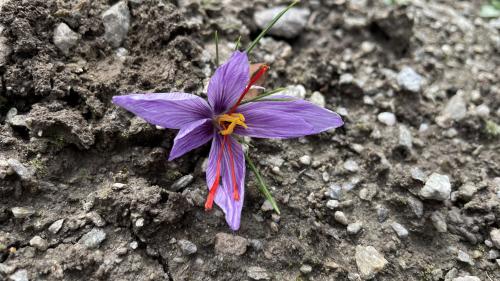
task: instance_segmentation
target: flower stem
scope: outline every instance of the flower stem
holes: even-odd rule
[[[214,36],[215,37],[216,53],[216,67],[220,66],[219,65],[219,49],[218,42],[219,44],[218,33],[216,29]]]
[[[280,214],[280,211],[278,207],[276,202],[272,196],[265,183],[256,167],[251,159],[248,154],[249,153],[243,153],[245,154],[245,158],[250,168],[256,176],[259,190],[270,203],[277,214]]]
[[[248,47],[246,50],[247,54],[251,54],[250,53],[257,44],[258,44],[261,39],[274,25],[285,13],[298,3],[300,2],[300,0],[296,0],[289,5],[289,6],[284,9],[271,20],[271,21],[266,27]]]
[[[235,51],[238,51],[241,43],[241,34],[237,39],[235,43]]]
[[[258,96],[248,100],[242,102],[241,104],[249,103],[250,102],[254,102],[259,100],[263,98],[277,93],[286,90],[286,88],[278,88],[273,90],[265,92]]]

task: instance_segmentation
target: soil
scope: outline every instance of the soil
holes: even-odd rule
[[[134,92],[163,92],[182,91],[202,95],[215,66],[213,30],[219,30],[221,59],[227,58],[239,34],[244,47],[260,32],[253,19],[254,12],[285,3],[277,1],[154,1],[128,0],[131,19],[128,34],[118,50],[107,42],[101,14],[117,1],[108,0],[0,0],[0,280],[359,280],[373,277],[377,280],[447,280],[470,275],[483,280],[500,280],[500,260],[492,232],[500,226],[500,55],[500,23],[479,17],[480,6],[487,1],[410,1],[406,4],[387,4],[383,1],[357,0],[302,1],[301,7],[311,10],[307,23],[297,38],[266,37],[251,55],[252,62],[266,62],[272,67],[265,88],[304,85],[307,98],[320,91],[329,109],[340,112],[346,124],[341,128],[296,140],[251,140],[251,154],[282,210],[279,216],[265,208],[253,174],[247,173],[247,192],[240,231],[231,233],[220,210],[205,212],[203,206],[207,194],[204,172],[209,146],[201,147],[170,163],[166,159],[176,132],[157,128],[110,103],[111,96]],[[356,253],[357,246],[373,246],[388,262],[369,277],[362,274]],[[448,176],[452,191],[446,200],[430,200],[419,193],[432,173]],[[53,41],[54,28],[63,21],[81,37],[66,56]],[[406,66],[412,69],[423,81],[417,90],[405,88],[397,77]],[[335,212],[343,212],[349,224],[359,222],[363,227],[358,232],[346,227]],[[381,112],[392,112],[397,123],[389,126],[378,120]],[[406,236],[392,229],[397,222],[409,232]],[[311,163],[300,158],[309,155]]]

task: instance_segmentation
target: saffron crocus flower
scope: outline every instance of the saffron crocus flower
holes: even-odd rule
[[[251,87],[267,70],[267,66],[262,67],[250,78],[248,57],[245,52],[236,51],[227,62],[219,67],[209,82],[207,100],[195,95],[184,93],[165,93],[135,94],[113,97],[114,103],[132,112],[150,123],[166,128],[179,129],[168,159],[172,160],[212,140],[206,175],[206,180],[209,191],[205,206],[207,210],[211,209],[214,201],[223,211],[227,222],[231,229],[238,230],[240,226],[241,213],[244,199],[245,159],[241,144],[235,136],[246,136],[260,138],[291,138],[314,134],[343,125],[343,121],[338,114],[303,100],[291,98],[287,96],[274,96],[257,101],[241,104],[244,97]],[[277,101],[276,97],[280,98],[287,97],[287,101]]]

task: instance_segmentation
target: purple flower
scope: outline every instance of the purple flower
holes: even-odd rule
[[[245,159],[243,150],[235,135],[263,138],[291,138],[314,134],[343,125],[343,121],[338,114],[303,100],[291,98],[287,96],[274,96],[270,99],[263,98],[257,102],[251,102],[239,105],[250,88],[268,68],[263,66],[252,78],[249,73],[249,61],[246,53],[236,51],[228,61],[217,69],[208,86],[208,101],[192,94],[182,93],[167,93],[135,94],[113,97],[114,103],[130,111],[151,123],[166,128],[179,129],[168,160],[172,160],[212,140],[206,177],[209,193],[205,206],[207,210],[211,209],[214,201],[224,211],[227,222],[232,230],[239,230],[241,214],[244,198]],[[276,98],[286,98],[290,100],[277,102]]]

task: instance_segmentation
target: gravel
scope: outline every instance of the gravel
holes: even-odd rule
[[[59,219],[50,225],[48,229],[51,233],[56,234],[59,232],[63,225],[64,221],[64,219]]]
[[[30,246],[31,246],[39,250],[43,251],[47,250],[48,246],[48,245],[47,241],[39,236],[34,236],[29,242]]]
[[[177,242],[183,254],[187,256],[195,254],[198,250],[196,245],[190,241],[182,239]]]
[[[352,223],[348,224],[347,229],[347,233],[351,235],[355,235],[359,233],[362,229],[362,224],[358,222],[354,222],[356,223]]]
[[[308,155],[304,155],[299,158],[299,162],[303,165],[308,166],[311,164],[311,157]]]
[[[458,261],[472,265],[474,265],[474,263],[471,258],[469,254],[461,250],[459,250],[457,254],[457,259]]]
[[[272,35],[275,35],[280,37],[291,38],[295,37],[301,34],[302,31],[306,25],[310,13],[309,9],[301,8],[292,8],[278,21],[268,33]],[[277,6],[275,7],[258,11],[254,15],[254,20],[257,25],[260,29],[264,29],[271,20],[286,7],[284,6]]]
[[[127,3],[124,1],[120,1],[112,6],[102,14],[102,18],[105,30],[104,38],[114,47],[119,47],[123,41],[127,36],[130,24],[130,14]]]
[[[266,269],[256,266],[252,266],[247,269],[247,276],[252,280],[271,280],[271,278],[267,272]]]
[[[314,91],[316,92],[313,92],[309,99],[310,102],[316,105],[324,108],[326,104],[325,98],[320,92]]]
[[[377,251],[373,246],[365,246],[358,245],[356,248],[355,258],[359,273],[362,279],[367,280],[374,278],[377,273],[384,269],[388,262],[387,261],[382,254]]]
[[[442,201],[446,200],[450,198],[451,190],[451,186],[449,178],[447,175],[443,175],[436,173],[432,173],[427,180],[424,187],[420,191],[420,196],[425,199],[430,199],[435,200]]]
[[[95,228],[90,231],[82,236],[78,242],[79,243],[90,249],[97,249],[106,238],[106,233],[101,229],[100,229]]]
[[[17,207],[13,207],[11,210],[12,213],[15,218],[27,218],[35,214],[35,210],[31,209],[32,208]]]
[[[434,227],[439,233],[443,233],[447,232],[447,224],[444,215],[438,211],[436,211],[432,213],[431,218],[432,223]]]
[[[33,173],[24,165],[19,161],[16,159],[11,158],[7,160],[7,161],[10,166],[19,177],[23,180],[28,181],[32,179],[33,175]]]
[[[53,39],[54,44],[58,47],[58,49],[66,55],[70,55],[70,49],[74,47],[78,42],[80,39],[80,35],[72,30],[66,23],[61,23],[55,28],[54,32]]]
[[[482,280],[478,277],[474,276],[465,276],[461,277],[458,277],[453,279],[452,281],[480,281]]]
[[[394,126],[396,123],[396,117],[393,113],[389,112],[380,112],[377,117],[378,121],[388,126]]]
[[[300,272],[304,274],[308,274],[312,272],[312,266],[305,264],[300,267]]]
[[[28,277],[28,273],[27,270],[23,269],[16,271],[15,273],[9,276],[9,280],[14,281],[29,281]]]
[[[346,226],[350,223],[349,222],[345,214],[341,211],[337,211],[334,213],[334,217],[337,222],[343,225],[347,225]]]
[[[182,177],[175,182],[171,185],[170,190],[176,192],[181,190],[185,188],[194,180],[194,176],[190,174]]]
[[[494,246],[498,249],[500,249],[500,229],[492,229],[490,232],[490,238]]]
[[[392,229],[394,230],[398,237],[404,239],[408,237],[409,233],[407,229],[402,225],[396,222],[393,222],[391,225]]]
[[[411,92],[417,93],[421,91],[422,85],[424,81],[423,77],[416,72],[413,68],[406,66],[402,68],[402,70],[398,73],[397,78],[397,82],[401,88],[407,90]]]
[[[239,256],[243,255],[246,251],[249,243],[246,239],[240,236],[233,235],[225,233],[217,233],[215,237],[215,251],[219,254],[225,254]]]

